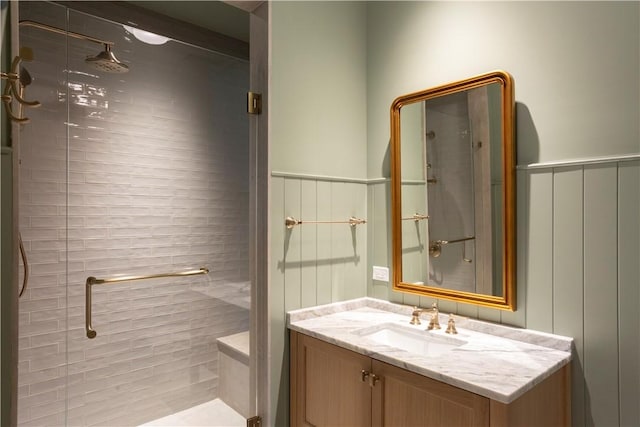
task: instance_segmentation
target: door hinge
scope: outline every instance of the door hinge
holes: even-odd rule
[[[261,427],[262,423],[262,420],[260,416],[255,416],[248,419],[247,420],[247,427]]]
[[[251,92],[247,92],[247,112],[250,114],[261,114],[262,110],[262,94]]]

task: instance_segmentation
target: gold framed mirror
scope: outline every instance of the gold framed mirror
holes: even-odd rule
[[[398,97],[391,105],[391,196],[393,290],[513,311],[516,303],[515,228],[516,211],[515,200],[514,90],[512,76],[503,71],[496,71]]]

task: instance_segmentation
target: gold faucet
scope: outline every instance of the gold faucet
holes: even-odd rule
[[[441,327],[439,321],[439,313],[438,309],[437,304],[438,303],[434,302],[431,309],[430,308],[431,316],[430,322],[426,330],[441,329]]]
[[[412,314],[412,318],[409,324],[416,325],[421,325],[420,316],[423,313],[431,313],[431,318],[427,330],[441,329],[438,317],[439,315],[438,307],[435,301],[430,309],[424,309],[414,306]]]

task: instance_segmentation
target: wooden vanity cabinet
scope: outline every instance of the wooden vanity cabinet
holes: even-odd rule
[[[476,394],[370,358],[291,330],[291,358],[290,367],[291,395],[290,406],[291,426],[331,427],[336,426],[434,426],[485,426],[496,427],[519,426],[571,426],[569,398],[569,372],[568,365],[512,403],[507,405]]]
[[[291,395],[291,426],[341,426],[368,427],[372,425],[371,412],[371,388],[366,381],[362,381],[362,371],[371,372],[371,358],[324,342],[305,335],[291,332],[291,367],[290,371]]]

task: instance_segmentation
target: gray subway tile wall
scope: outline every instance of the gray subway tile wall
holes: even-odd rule
[[[216,398],[218,378],[216,338],[249,329],[248,243],[248,120],[244,111],[249,71],[247,62],[172,41],[162,46],[143,45],[119,25],[70,10],[68,24],[64,6],[39,2],[21,3],[21,17],[114,41],[114,54],[132,68],[126,75],[106,74],[88,68],[83,59],[99,50],[99,46],[32,28],[21,28],[21,44],[33,48],[35,60],[26,65],[34,80],[27,90],[28,98],[41,100],[43,107],[28,112],[32,122],[21,129],[20,228],[31,266],[30,284],[20,304],[19,377],[19,425],[136,425]],[[99,334],[93,341],[86,338],[84,328],[85,281],[88,276],[105,277],[179,271],[205,266],[210,269],[209,275],[135,282],[93,287],[93,325]]]

